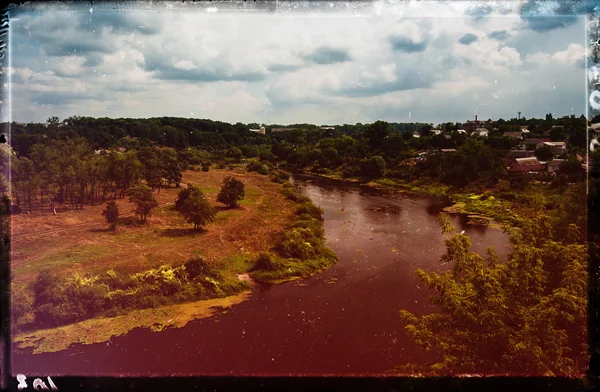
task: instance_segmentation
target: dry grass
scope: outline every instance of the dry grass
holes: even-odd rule
[[[207,225],[203,231],[193,231],[191,226],[172,208],[173,204],[157,208],[149,218],[146,225],[139,225],[136,217],[125,217],[115,233],[109,232],[101,214],[105,205],[87,206],[82,210],[60,213],[55,216],[39,209],[30,215],[20,215],[13,217],[12,226],[16,236],[13,241],[11,262],[14,281],[26,282],[34,279],[41,269],[51,269],[66,273],[77,271],[93,273],[102,272],[110,268],[127,272],[134,272],[167,263],[178,264],[197,254],[216,259],[226,259],[239,255],[244,255],[249,258],[258,252],[265,251],[272,247],[274,238],[291,219],[295,205],[280,194],[280,185],[270,182],[269,178],[255,173],[237,173],[232,171],[215,169],[208,172],[184,172],[183,183],[191,183],[203,189],[208,199],[220,209],[215,222]],[[224,178],[231,174],[245,183],[247,196],[237,209],[226,210],[215,199]],[[160,194],[155,193],[160,205],[175,201],[179,188],[162,189]],[[117,199],[122,216],[134,208],[126,199]]]

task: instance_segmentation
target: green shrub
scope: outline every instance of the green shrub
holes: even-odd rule
[[[299,196],[298,192],[293,189],[287,188],[283,188],[282,190],[282,194],[288,199],[293,201],[297,201],[300,195]]]
[[[188,279],[193,280],[200,276],[208,276],[215,277],[215,273],[213,268],[209,262],[204,259],[200,257],[194,257],[185,263],[184,266],[188,276]]]
[[[264,165],[257,160],[253,159],[251,159],[247,165],[246,167],[247,171],[251,172],[255,171],[259,171],[263,166]]]
[[[317,219],[322,220],[322,216],[324,212],[323,209],[320,208],[315,205],[311,202],[302,202],[304,203],[298,205],[296,209],[296,214],[299,215],[303,214],[307,214]]]
[[[271,271],[276,270],[278,266],[276,262],[274,262],[272,255],[266,252],[261,252],[258,256],[255,262],[255,264],[252,270],[267,270]]]

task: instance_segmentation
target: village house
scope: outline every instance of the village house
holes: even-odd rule
[[[466,134],[467,132],[467,131],[463,129],[459,129],[455,132],[457,132],[461,134]]]
[[[506,137],[523,140],[523,136],[522,132],[504,132],[502,136]]]
[[[558,174],[560,165],[561,163],[567,161],[564,159],[555,159],[549,162],[548,163],[548,173],[552,175],[552,176],[556,176]]]
[[[567,148],[566,143],[567,142],[557,142],[543,141],[545,142],[541,142],[536,145],[536,148],[540,148],[546,146],[548,146],[552,147],[553,152],[558,155],[565,153]]]
[[[487,137],[489,131],[485,128],[476,128],[474,132],[471,133],[471,136],[474,136]]]
[[[508,173],[521,173],[525,172],[529,173],[536,172],[542,172],[547,171],[547,166],[546,162],[541,162],[535,157],[529,157],[527,158],[516,158],[513,163],[509,166]]]
[[[259,133],[264,135],[265,133],[265,127],[263,126],[259,129],[248,129],[252,132],[254,132]]]
[[[475,121],[469,120],[464,124],[463,123],[461,128],[470,133],[474,132],[479,128],[487,128],[491,127],[491,120],[483,121],[481,121],[477,120],[477,116],[475,116]]]
[[[335,127],[329,126],[321,126],[321,129],[324,130],[335,130]]]
[[[536,149],[539,144],[543,142],[548,142],[551,140],[547,138],[539,139],[541,138],[532,138],[530,139],[524,139],[522,145],[527,149]]]
[[[515,158],[524,158],[535,157],[535,151],[529,150],[519,150],[515,149],[509,151],[506,156],[505,159],[507,166],[514,162]]]
[[[525,134],[530,132],[528,128],[530,127],[526,125],[523,126],[521,126],[521,132]]]
[[[600,132],[600,123],[595,123],[597,124],[592,124],[588,127],[588,131],[592,133],[596,133]]]

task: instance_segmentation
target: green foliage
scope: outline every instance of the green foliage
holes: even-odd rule
[[[552,159],[554,155],[553,148],[550,146],[545,145],[541,147],[536,149],[535,154],[536,158],[541,161],[548,161]]]
[[[447,235],[445,252],[440,261],[449,263],[453,269],[442,273],[428,273],[418,269],[415,274],[434,293],[430,300],[439,308],[439,312],[419,317],[403,309],[400,313],[407,334],[426,351],[435,350],[438,360],[420,369],[427,374],[450,375],[464,373],[546,374],[556,376],[575,376],[580,374],[587,361],[586,348],[586,306],[587,294],[586,247],[576,244],[552,241],[552,230],[547,216],[539,215],[536,219],[528,220],[522,228],[511,233],[513,248],[505,264],[501,262],[491,247],[486,260],[472,251],[470,237],[454,233],[447,220],[442,219],[443,232]],[[572,232],[578,229],[572,226]]]
[[[126,192],[129,197],[129,203],[136,203],[136,214],[139,214],[142,222],[146,222],[147,216],[151,214],[151,210],[158,207],[158,203],[153,194],[151,188],[143,184],[139,184],[131,188]]]
[[[380,156],[373,156],[373,157],[364,159],[359,162],[359,166],[361,175],[370,178],[378,178],[383,177],[386,168],[386,164],[384,159]]]
[[[273,257],[270,253],[266,252],[261,252],[256,259],[254,267],[253,266],[252,271],[259,270],[264,270],[273,271],[279,268],[279,265],[275,262]]]
[[[248,284],[230,276],[226,276],[217,271],[209,262],[200,258],[195,258],[178,267],[165,265],[130,275],[126,275],[110,270],[102,275],[86,275],[74,274],[69,276],[51,272],[41,272],[29,288],[23,286],[15,287],[15,301],[12,310],[16,328],[22,330],[33,327],[40,328],[48,328],[84,320],[92,317],[113,316],[132,310],[233,295],[249,288]]]
[[[310,201],[306,201],[299,204],[297,205],[296,212],[297,215],[306,214],[310,215],[312,217],[317,219],[322,220],[322,216],[324,212],[321,208],[315,205],[311,202]]]
[[[110,227],[111,230],[114,231],[116,230],[117,220],[118,222],[119,212],[118,207],[114,201],[110,201],[107,205],[105,209],[102,213]]]
[[[224,179],[223,184],[217,196],[217,200],[225,205],[230,208],[237,207],[239,201],[244,199],[245,195],[245,187],[242,181],[239,180],[234,177],[229,176]]]
[[[289,174],[284,171],[276,169],[272,171],[270,175],[271,181],[282,184],[288,181],[290,177]]]
[[[190,183],[186,185],[188,186],[179,191],[178,196],[178,197],[175,202],[175,210],[180,211],[182,206],[185,201],[189,197],[190,193],[195,186]]]
[[[216,211],[204,195],[200,189],[196,187],[192,187],[186,199],[181,205],[180,212],[188,221],[194,225],[194,229],[197,229],[202,226],[213,221],[216,216]]]

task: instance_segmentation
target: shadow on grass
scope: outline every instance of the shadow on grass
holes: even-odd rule
[[[203,229],[185,228],[178,228],[174,229],[167,229],[163,230],[160,234],[161,236],[170,237],[176,237],[197,236],[202,235],[207,232]]]
[[[88,230],[88,231],[94,233],[108,233],[113,231],[109,228],[93,228]]]
[[[238,210],[242,210],[241,206],[239,205],[235,207],[231,207],[220,205],[219,206],[215,206],[214,209],[218,212]]]

